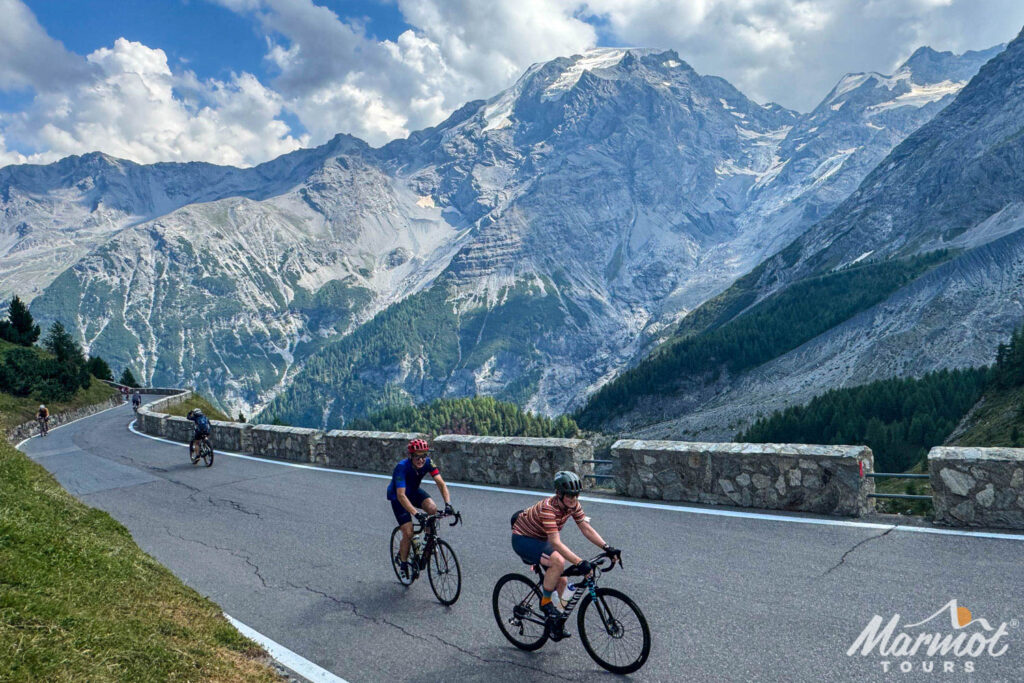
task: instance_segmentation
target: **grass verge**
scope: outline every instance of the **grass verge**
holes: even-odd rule
[[[166,414],[185,417],[191,409],[200,408],[209,419],[233,422],[234,420],[215,407],[206,399],[197,393],[193,393],[189,400],[174,406],[171,406],[163,410]]]
[[[104,512],[87,507],[68,494],[45,469],[7,444],[0,444],[0,681],[281,681],[260,648],[239,634],[224,618],[218,606],[190,589],[136,545],[126,528]]]
[[[5,434],[12,428],[23,423],[30,422],[34,419],[40,402],[32,397],[16,397],[10,394],[0,392],[0,434]],[[117,394],[117,390],[94,378],[89,388],[84,390],[80,389],[75,395],[71,401],[46,404],[51,415],[74,410],[87,406],[101,403]]]

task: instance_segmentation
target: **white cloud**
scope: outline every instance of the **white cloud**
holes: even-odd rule
[[[812,109],[845,72],[890,71],[920,46],[927,45],[939,50],[984,49],[1013,38],[1024,22],[1024,4],[1016,0],[762,0],[586,0],[586,15],[605,22],[613,35],[623,43],[676,49],[698,72],[723,76],[747,95],[760,101],[771,100],[802,111]]]
[[[222,80],[199,81],[192,73],[171,70],[164,51],[122,39],[85,57],[71,53],[47,34],[21,0],[0,0],[0,90],[32,88],[36,97],[24,111],[0,115],[0,164],[52,160],[68,154],[98,150],[144,162],[194,159],[241,165],[258,163],[305,144],[320,144],[341,131],[378,144],[441,121],[468,100],[491,97],[514,81],[529,64],[579,52],[602,43],[672,48],[701,73],[723,76],[749,96],[806,111],[813,107],[845,72],[890,71],[923,43],[940,50],[982,49],[1011,39],[1024,21],[1024,4],[1016,0],[489,0],[379,0],[395,3],[410,28],[392,40],[378,40],[366,34],[361,20],[341,17],[311,0],[211,0],[256,20],[266,35],[269,75],[263,82],[247,72]],[[298,137],[281,118],[295,116],[309,133]]]
[[[256,16],[272,41],[266,57],[278,71],[271,81],[318,143],[340,132],[348,132],[377,145],[419,128],[435,124],[470,99],[490,97],[509,85],[528,64],[584,50],[597,44],[595,28],[573,14],[579,9],[579,2],[535,0],[493,0],[485,4],[468,0],[399,0],[398,4],[408,24],[414,27],[392,40],[378,41],[366,36],[359,22],[344,19],[309,0],[220,0],[226,7]]]
[[[55,60],[64,65],[58,73],[55,69],[41,73],[28,71],[16,60],[0,61],[0,73],[8,74],[6,84],[32,83],[36,93],[30,105],[18,113],[0,115],[0,163],[50,162],[68,155],[100,150],[111,155],[140,162],[201,160],[239,166],[253,165],[309,143],[306,137],[295,137],[279,117],[284,109],[282,97],[249,74],[234,75],[228,80],[199,81],[191,72],[172,73],[165,52],[120,37],[111,48],[103,47],[83,58],[66,51],[61,44],[46,37],[21,4],[3,0],[3,10],[13,10],[23,28],[37,30],[31,42],[37,50],[32,61],[43,64]]]
[[[40,90],[59,89],[84,77],[88,71],[87,65],[76,55],[67,51],[59,42],[50,37],[40,25],[30,10],[19,0],[0,0],[0,89],[6,90],[28,88]]]

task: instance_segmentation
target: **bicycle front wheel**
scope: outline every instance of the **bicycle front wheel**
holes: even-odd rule
[[[605,669],[617,674],[629,674],[641,668],[649,656],[651,644],[651,635],[646,619],[635,603],[623,593],[610,588],[596,588],[597,600],[588,594],[582,602],[577,619],[581,641],[591,658]]]
[[[206,467],[212,466],[214,459],[214,452],[211,445],[204,440],[200,448],[202,458],[203,458]]]
[[[397,579],[402,585],[407,586],[411,585],[414,580],[411,575],[407,578],[402,575],[399,556],[401,539],[402,537],[401,528],[396,526],[392,533],[390,543],[390,562]],[[411,563],[414,559],[412,549],[411,547],[408,558]]]
[[[427,567],[429,581],[434,594],[441,603],[447,606],[454,604],[459,598],[461,591],[461,570],[456,556],[450,544],[438,538]]]
[[[522,575],[511,573],[500,578],[495,586],[492,596],[492,605],[494,616],[503,635],[517,648],[528,651],[538,650],[549,639],[549,633],[545,624],[545,615],[540,609],[541,593],[536,584]]]

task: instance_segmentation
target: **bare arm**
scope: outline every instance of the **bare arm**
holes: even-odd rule
[[[446,504],[450,504],[450,495],[446,485],[443,479],[440,474],[438,474],[433,476],[433,478],[438,487],[441,492],[443,500]]]
[[[553,547],[559,553],[568,561],[572,564],[578,564],[582,559],[574,553],[561,541],[559,531],[548,533],[548,541]]]
[[[594,528],[586,521],[578,522],[578,526],[582,534],[595,545],[603,549],[606,543]]]

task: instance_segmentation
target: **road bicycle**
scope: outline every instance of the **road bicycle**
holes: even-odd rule
[[[448,516],[455,517],[449,525],[453,527],[462,522],[460,512],[453,515],[438,513],[428,516],[422,524],[413,527],[414,539],[410,545],[408,559],[411,573],[407,576],[403,574],[399,552],[402,535],[400,526],[396,526],[391,534],[390,547],[390,555],[392,567],[399,582],[406,586],[411,586],[419,576],[426,569],[432,590],[437,598],[443,605],[450,606],[457,601],[461,593],[461,572],[459,563],[453,550],[449,544],[438,537],[437,521]]]
[[[40,431],[39,437],[44,437],[48,435],[49,425],[48,427],[49,418],[36,418],[39,423]]]
[[[621,556],[605,552],[590,560],[592,572],[576,585],[572,597],[555,623],[550,622],[541,608],[543,569],[531,564],[536,577],[532,580],[518,573],[509,573],[499,579],[492,593],[492,605],[495,618],[502,633],[516,647],[529,651],[537,650],[549,640],[561,640],[564,624],[578,603],[577,626],[583,646],[592,659],[603,668],[617,674],[629,674],[641,668],[650,654],[651,636],[647,620],[639,608],[628,596],[614,589],[596,586],[601,575],[621,562]],[[574,568],[568,568],[562,576],[580,576]]]
[[[206,467],[212,466],[214,459],[214,452],[209,441],[208,435],[203,435],[197,442],[190,445],[190,459],[192,464],[196,465],[201,458],[204,462]]]

